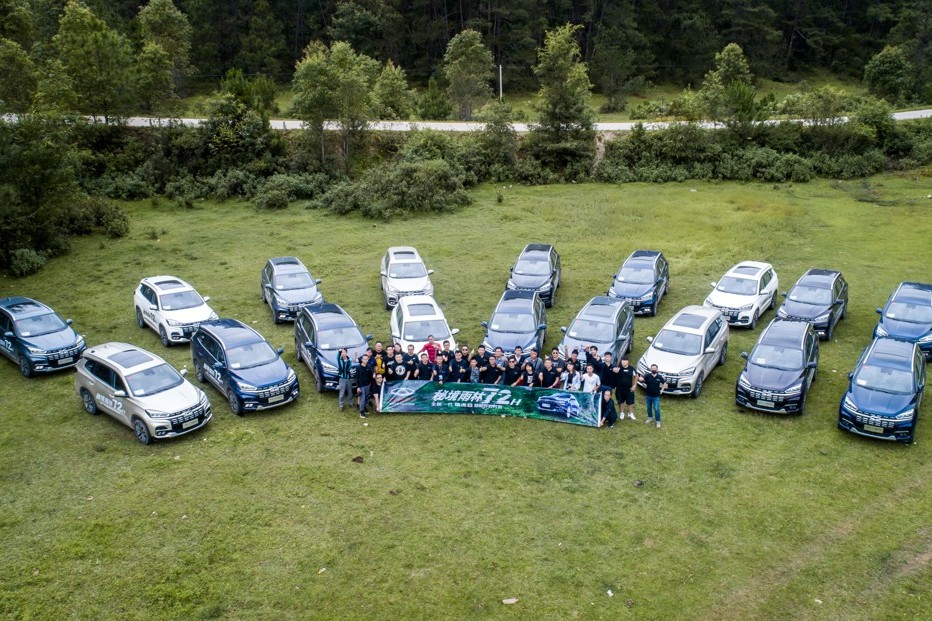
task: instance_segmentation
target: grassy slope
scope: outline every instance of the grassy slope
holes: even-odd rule
[[[365,329],[384,339],[389,319],[380,299],[375,267],[386,245],[415,243],[433,269],[438,299],[471,345],[500,294],[508,266],[526,240],[555,242],[564,259],[564,286],[550,315],[549,345],[589,297],[603,292],[620,261],[634,248],[661,248],[672,261],[672,289],[657,318],[637,319],[635,352],[682,305],[701,302],[711,282],[738,259],[759,258],[774,262],[785,290],[809,266],[842,268],[852,287],[849,317],[823,349],[818,379],[803,418],[757,415],[733,407],[733,388],[742,350],[750,349],[758,332],[733,331],[730,360],[708,380],[701,400],[665,399],[663,430],[627,423],[608,431],[490,416],[375,416],[365,428],[356,416],[338,412],[334,394],[316,395],[308,370],[299,368],[304,393],[298,405],[238,419],[211,388],[216,417],[206,429],[183,439],[143,448],[114,420],[83,413],[69,373],[25,381],[12,363],[0,362],[0,618],[91,619],[487,618],[915,619],[927,614],[932,584],[932,444],[927,421],[913,447],[891,446],[844,435],[833,427],[846,376],[875,323],[874,309],[900,279],[930,280],[928,179],[885,176],[862,182],[774,186],[702,183],[654,185],[479,188],[474,205],[456,214],[387,224],[328,216],[294,206],[280,213],[257,213],[244,204],[205,204],[192,211],[147,203],[130,205],[133,230],[126,240],[80,239],[71,255],[51,262],[39,276],[0,283],[0,295],[30,294],[72,317],[91,343],[123,339],[158,352],[180,367],[189,359],[187,346],[163,350],[154,333],[134,327],[131,297],[140,276],[174,272],[196,285],[220,313],[252,323],[295,363],[291,326],[274,326],[258,295],[258,272],[268,255],[297,253],[323,281],[324,294],[347,309]]]

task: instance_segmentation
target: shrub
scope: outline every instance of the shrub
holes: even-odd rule
[[[255,194],[258,183],[256,176],[249,172],[236,168],[219,171],[204,181],[210,192],[214,197],[222,201],[234,197],[249,197]]]
[[[287,207],[290,201],[288,192],[282,189],[273,187],[268,187],[261,190],[256,194],[253,200],[254,205],[259,209],[271,210],[274,209],[283,209]]]
[[[530,156],[518,160],[514,168],[514,181],[527,185],[541,185],[551,183],[555,181],[555,176],[542,165],[540,161]]]
[[[90,199],[90,207],[93,211],[96,225],[103,233],[112,238],[117,238],[124,237],[129,231],[129,220],[124,211],[117,206],[103,199]]]
[[[45,255],[32,249],[24,248],[13,250],[10,262],[10,270],[15,276],[22,277],[38,272],[45,264],[47,260]]]

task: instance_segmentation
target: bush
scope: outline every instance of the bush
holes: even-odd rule
[[[32,249],[22,248],[13,251],[10,262],[10,270],[15,276],[22,277],[38,272],[45,264],[47,260],[45,255]]]
[[[258,182],[255,175],[246,171],[234,168],[218,171],[204,182],[214,197],[222,201],[234,197],[249,197],[255,194]]]
[[[112,238],[120,238],[125,236],[129,231],[129,222],[125,212],[117,206],[109,202],[102,199],[90,199],[90,206],[93,211],[96,225],[103,233]]]
[[[542,185],[554,182],[556,178],[549,170],[544,167],[540,161],[530,156],[518,160],[514,168],[514,181],[527,185]]]
[[[288,192],[282,189],[273,187],[264,188],[257,193],[253,200],[254,205],[259,209],[269,210],[276,209],[283,209],[287,207],[290,201]]]

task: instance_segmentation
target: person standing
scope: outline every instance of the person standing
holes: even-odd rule
[[[474,357],[469,360],[469,367],[467,375],[467,382],[476,384],[481,382],[481,373],[480,369],[478,365],[478,360]]]
[[[617,379],[616,396],[620,410],[620,416],[623,419],[627,410],[628,417],[632,420],[637,420],[634,413],[635,391],[637,376],[634,367],[630,366],[629,357],[625,356],[621,358],[621,363],[617,373]]]
[[[598,391],[600,386],[600,380],[598,375],[594,373],[594,368],[592,364],[586,364],[586,373],[581,377],[582,391],[591,394],[593,406],[597,405],[597,399],[599,399],[599,395]]]
[[[366,418],[366,414],[372,381],[373,381],[373,367],[370,365],[369,354],[365,353],[361,358],[356,372],[357,392],[359,396],[359,412],[360,418]]]
[[[573,362],[567,362],[563,373],[561,374],[562,388],[569,391],[579,391],[581,387],[581,377]]]
[[[381,391],[385,380],[382,374],[377,373],[374,378],[371,387],[371,395],[373,402],[375,412],[381,412]]]
[[[437,356],[436,362],[433,366],[433,380],[443,385],[445,381],[449,381],[450,368],[448,362],[446,354],[442,351]]]
[[[492,385],[500,383],[502,375],[502,370],[497,361],[494,355],[490,357],[485,370],[482,374],[482,383]]]
[[[503,377],[503,385],[514,387],[521,384],[521,371],[514,356],[509,356],[507,362],[507,364],[504,370]]]
[[[518,368],[523,369],[526,361],[527,356],[525,355],[521,346],[516,346],[514,350],[514,355],[516,359],[516,364]]]
[[[352,373],[353,361],[349,356],[346,348],[339,349],[339,356],[337,362],[338,384],[338,392],[339,410],[343,410],[347,401],[352,402],[353,395],[352,392]]]
[[[531,349],[528,356],[526,362],[531,364],[534,370],[535,374],[540,374],[544,366],[542,361],[539,357],[539,355],[536,349]]]
[[[428,381],[432,380],[434,372],[434,366],[429,359],[429,354],[425,353],[420,354],[420,361],[416,366],[414,376],[415,379],[423,381]]]
[[[658,366],[655,364],[651,364],[649,373],[639,377],[645,383],[645,398],[647,410],[647,416],[646,423],[656,422],[656,427],[660,429],[661,425],[660,398],[662,391],[668,387],[664,377],[658,371]]]
[[[562,375],[565,369],[565,361],[561,357],[559,348],[554,347],[551,352],[550,359],[553,367]]]
[[[417,353],[427,353],[430,364],[435,364],[437,353],[441,350],[441,346],[434,341],[433,335],[429,335],[428,340]]]
[[[385,374],[386,364],[389,358],[387,353],[383,349],[383,344],[381,341],[377,341],[374,346],[372,358],[374,369],[376,373]]]
[[[463,356],[461,350],[456,350],[453,359],[450,364],[449,382],[466,382],[469,368],[469,363]]]
[[[613,427],[618,418],[618,414],[612,397],[612,393],[611,389],[606,389],[602,391],[603,397],[601,401],[601,416],[603,425],[610,428]]]
[[[395,352],[394,360],[389,363],[386,374],[386,380],[390,383],[403,380],[408,379],[409,375],[408,367],[400,350]]]
[[[561,373],[554,367],[550,358],[544,359],[543,368],[538,375],[539,385],[544,388],[559,388],[561,377]]]
[[[534,370],[533,366],[529,360],[526,360],[524,366],[524,370],[521,378],[522,382],[526,387],[531,388],[537,386],[537,375]]]

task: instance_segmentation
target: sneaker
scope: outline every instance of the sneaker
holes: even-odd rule
[[[658,421],[656,423],[656,428],[661,428],[661,423],[662,422]]]
[[[367,418],[365,413],[360,413],[360,418],[364,419]]]
[[[632,420],[636,421],[637,420],[634,414],[629,412],[628,414],[628,418],[629,416],[630,420]]]
[[[344,406],[342,403],[339,407],[340,411],[344,411]]]
[[[649,424],[655,421],[654,420],[652,417],[648,417],[645,422],[648,424]]]

